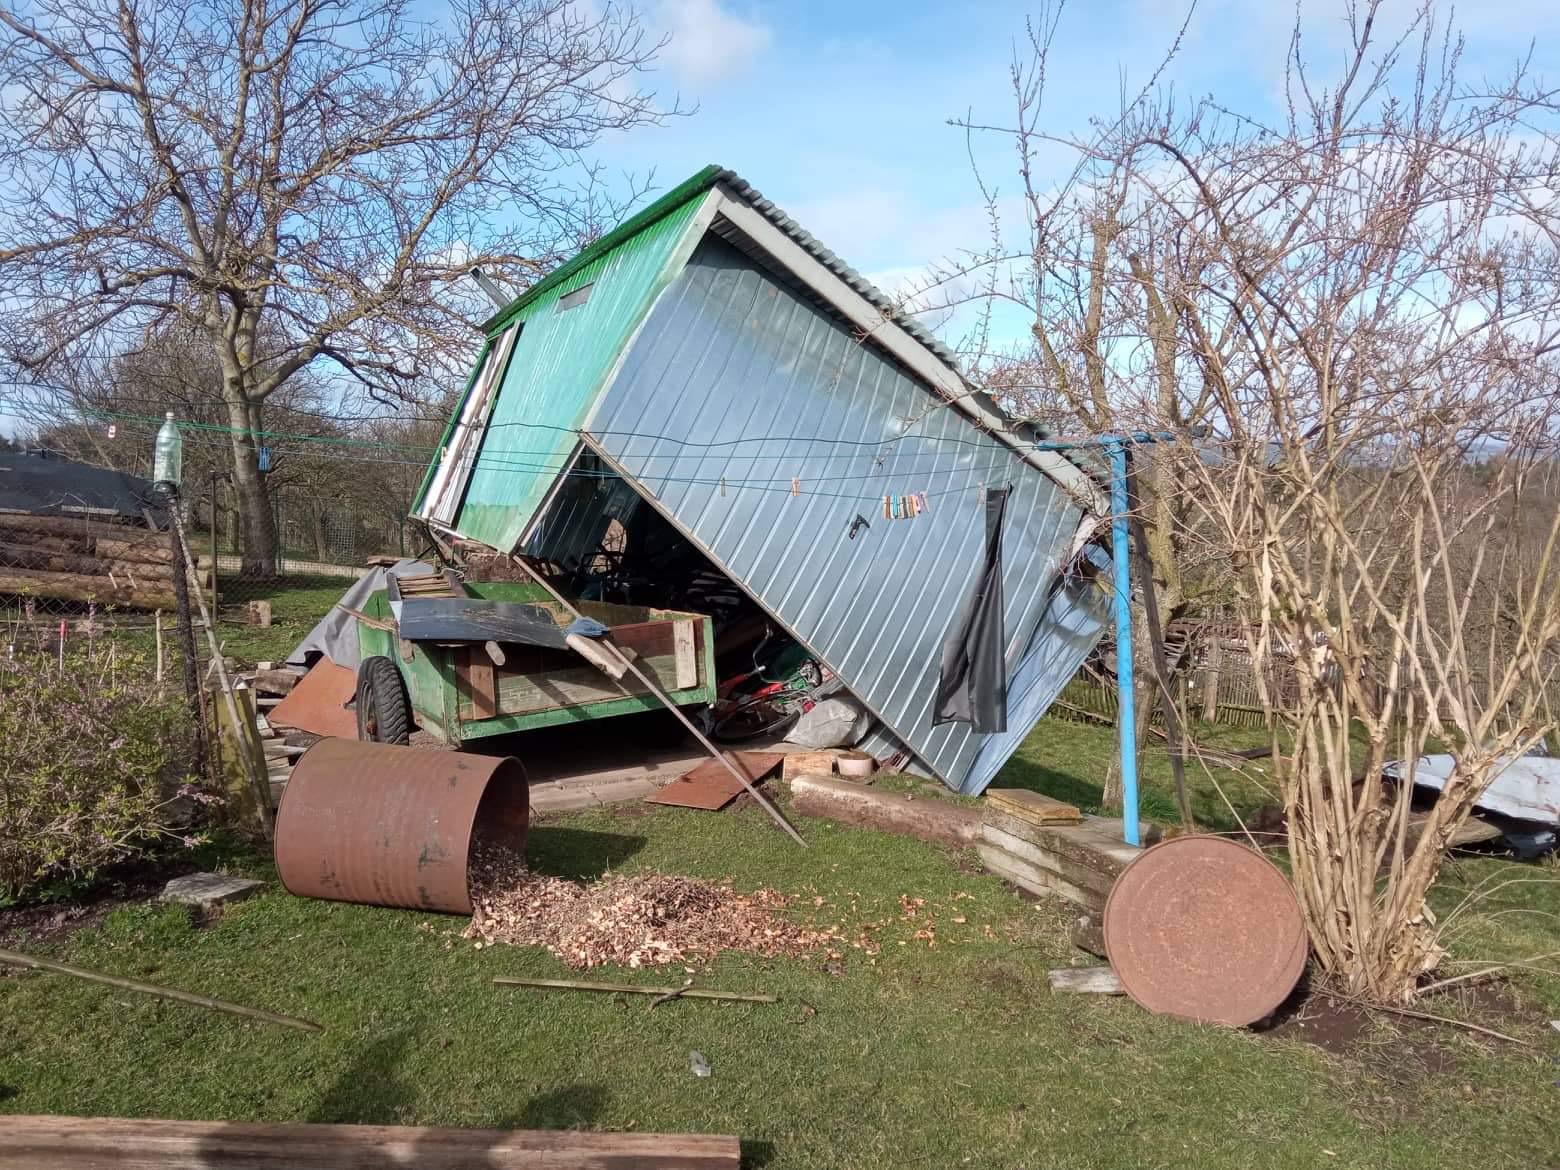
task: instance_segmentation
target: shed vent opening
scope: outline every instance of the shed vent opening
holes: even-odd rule
[[[584,304],[590,298],[593,282],[584,285],[562,296],[558,301],[560,311],[566,311]]]

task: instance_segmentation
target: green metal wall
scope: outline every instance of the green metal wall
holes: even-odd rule
[[[462,535],[505,551],[512,550],[577,443],[576,431],[585,421],[622,350],[661,289],[675,276],[687,249],[679,249],[704,195],[700,191],[611,249],[576,270],[518,309],[522,330],[496,402],[455,527]],[[586,302],[560,310],[559,299],[588,284],[593,286]]]

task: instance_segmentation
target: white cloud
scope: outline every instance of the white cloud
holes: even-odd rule
[[[741,71],[766,49],[771,39],[771,29],[759,20],[745,18],[726,9],[719,0],[662,0],[658,10],[658,23],[671,38],[660,57],[680,79],[694,85],[714,83]]]

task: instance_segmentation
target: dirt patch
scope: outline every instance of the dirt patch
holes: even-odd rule
[[[169,879],[197,871],[195,864],[151,865],[120,871],[103,881],[93,890],[73,899],[36,905],[0,909],[0,946],[14,949],[25,944],[52,943],[62,941],[78,930],[96,927],[113,911],[125,906],[145,903],[157,897]]]
[[[1338,1056],[1352,1056],[1356,1054],[1362,1038],[1370,1029],[1370,1017],[1362,1008],[1321,995],[1312,995],[1297,1004],[1264,1032],[1274,1039],[1301,1040]]]

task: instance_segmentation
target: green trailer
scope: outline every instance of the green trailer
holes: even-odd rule
[[[658,709],[663,705],[631,672],[615,681],[571,650],[519,644],[408,642],[399,636],[389,592],[376,591],[357,614],[361,662],[358,678],[357,703],[360,738],[403,743],[411,721],[455,747],[483,737]],[[580,600],[579,613],[609,627],[614,645],[631,655],[678,707],[712,704],[716,694],[713,630],[709,617],[692,613]],[[523,603],[545,611],[563,630],[575,617],[537,584],[512,582],[464,582],[464,596],[492,601]]]

